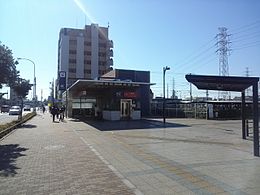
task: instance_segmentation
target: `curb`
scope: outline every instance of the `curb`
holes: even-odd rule
[[[35,113],[37,112],[33,112],[28,118],[27,115],[23,118],[22,119],[21,121],[16,123],[16,124],[9,127],[0,132],[0,140],[2,139],[10,133],[15,129],[19,127],[24,123],[31,119],[38,114]]]

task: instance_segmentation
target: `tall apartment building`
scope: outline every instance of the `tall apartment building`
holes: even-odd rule
[[[85,29],[81,29],[63,28],[60,30],[58,48],[58,74],[61,70],[66,72],[66,79],[67,87],[71,86],[73,83],[79,79],[93,79],[97,78],[111,70],[111,68],[113,65],[113,49],[113,42],[108,37],[108,27],[101,27],[96,24],[89,25],[85,25]]]

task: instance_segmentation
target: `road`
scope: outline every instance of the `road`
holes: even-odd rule
[[[7,113],[0,113],[0,125],[1,125],[5,124],[14,120],[17,120],[18,119],[18,115],[10,115]],[[28,113],[30,112],[28,111],[23,111],[23,115],[27,114]]]

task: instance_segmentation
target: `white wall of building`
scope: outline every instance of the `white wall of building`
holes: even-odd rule
[[[98,48],[99,50],[98,43],[98,25],[96,24],[91,24],[91,54],[92,52],[91,57],[91,78],[94,79],[98,77]]]
[[[66,81],[68,84],[68,73],[69,57],[69,36],[65,35],[61,35],[60,52],[60,57],[59,55],[60,63],[60,70],[58,71],[66,71],[67,75],[67,81]]]
[[[84,37],[82,36],[78,37],[77,38],[77,44],[76,61],[77,61],[76,64],[77,64],[76,69],[76,78],[84,78]]]

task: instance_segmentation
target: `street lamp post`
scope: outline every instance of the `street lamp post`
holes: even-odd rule
[[[25,60],[29,61],[33,64],[34,68],[34,76],[33,91],[33,99],[34,105],[33,110],[36,111],[36,83],[35,68],[35,63],[31,60],[27,58],[16,58],[19,60]]]
[[[165,74],[167,70],[170,70],[170,67],[166,66],[164,67],[163,68],[163,122],[165,126]]]

